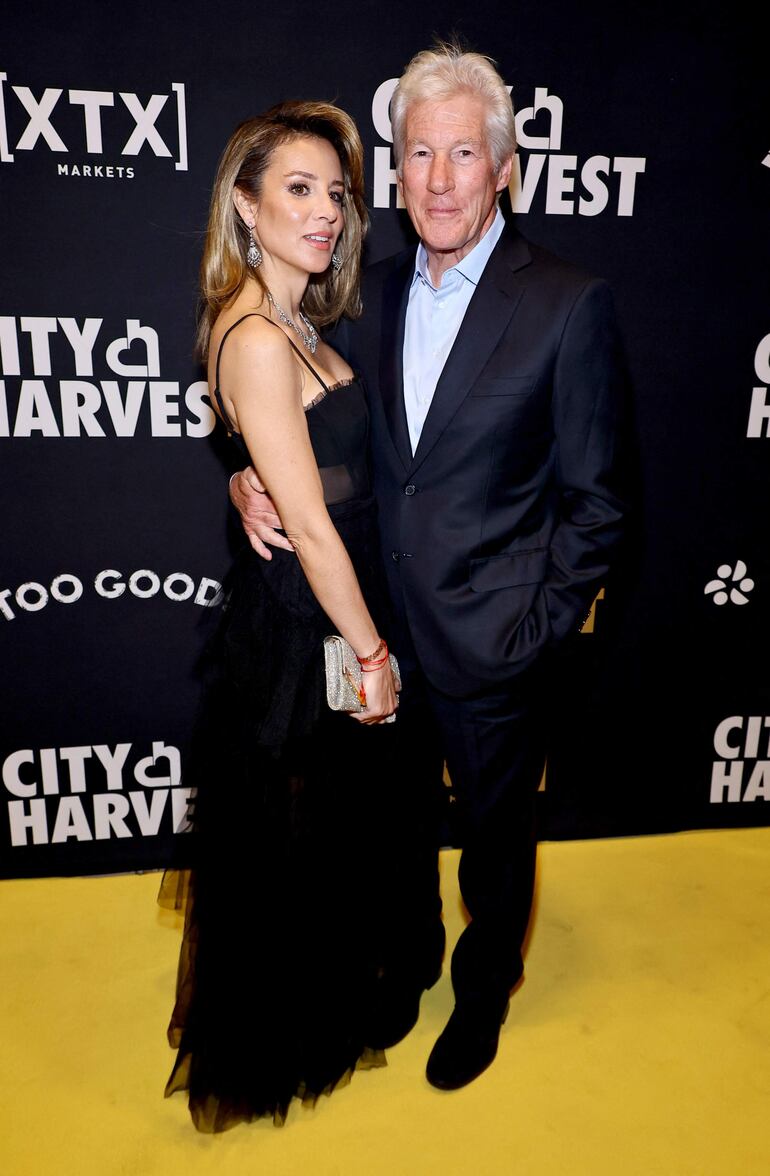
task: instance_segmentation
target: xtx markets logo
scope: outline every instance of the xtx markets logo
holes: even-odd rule
[[[133,179],[137,170],[133,162],[140,156],[172,161],[177,171],[188,169],[185,88],[183,83],[170,84],[170,93],[154,93],[145,97],[133,92],[47,87],[37,95],[29,86],[11,83],[7,74],[0,71],[0,162],[10,164],[18,162],[24,152],[47,151],[56,159],[58,176],[94,179]]]
[[[141,421],[152,437],[208,437],[217,421],[209,403],[206,381],[196,381],[183,390],[178,381],[162,380],[158,331],[136,319],[125,320],[125,333],[113,338],[103,330],[103,318],[84,318],[80,323],[72,317],[0,316],[0,437],[134,437]],[[53,370],[63,374],[69,369],[76,378],[50,379]]]
[[[577,155],[562,152],[564,103],[557,95],[548,93],[547,87],[536,87],[532,105],[521,108],[515,116],[517,144],[528,152],[525,171],[519,152],[514,156],[514,167],[509,187],[514,213],[527,213],[533,208],[536,198],[543,201],[545,214],[592,216],[608,211],[618,216],[633,216],[638,176],[646,171],[646,158],[598,154],[581,160]],[[373,206],[386,208],[391,206],[391,189],[397,185],[391,147],[376,146],[374,150],[374,175]],[[389,111],[390,101],[398,79],[388,79],[377,88],[372,103],[372,118],[375,129],[382,139],[393,142]],[[404,207],[402,200],[397,196],[397,207]]]

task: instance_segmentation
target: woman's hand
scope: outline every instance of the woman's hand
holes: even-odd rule
[[[230,481],[229,492],[231,501],[240,515],[243,528],[254,551],[268,562],[273,558],[268,545],[292,551],[292,545],[286,537],[277,530],[282,524],[271,499],[253,467],[249,467],[233,475]]]
[[[352,712],[351,717],[362,723],[369,725],[383,722],[397,710],[398,700],[392,670],[388,660],[382,667],[362,674],[363,686],[366,699],[366,709],[361,712]]]

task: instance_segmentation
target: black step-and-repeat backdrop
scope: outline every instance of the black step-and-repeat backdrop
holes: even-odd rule
[[[288,96],[334,99],[356,117],[365,141],[373,225],[367,252],[373,261],[401,247],[410,233],[396,200],[388,106],[395,80],[412,53],[452,31],[495,58],[512,88],[520,147],[511,200],[519,226],[530,238],[612,281],[636,390],[640,508],[624,560],[562,668],[542,812],[544,836],[575,837],[767,823],[770,807],[768,459],[770,455],[770,98],[761,40],[729,6],[592,3],[481,0],[421,9],[409,0],[341,0],[335,5],[188,2],[184,4],[32,4],[5,12],[0,43],[0,248],[2,257],[0,435],[3,534],[0,564],[1,710],[0,873],[5,876],[121,870],[163,865],[185,841],[191,798],[179,771],[197,701],[195,663],[220,606],[220,587],[238,537],[227,504],[228,456],[191,353],[201,239],[217,157],[236,122]]]

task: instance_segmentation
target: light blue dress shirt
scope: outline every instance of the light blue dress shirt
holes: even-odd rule
[[[498,207],[491,226],[475,247],[457,264],[444,273],[438,288],[431,283],[426,250],[421,242],[418,248],[406,315],[403,351],[404,399],[411,447],[414,454],[442,371],[460,328],[469,303],[491,254],[504,229],[504,219]]]

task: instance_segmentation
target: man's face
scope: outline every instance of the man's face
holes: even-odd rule
[[[491,224],[495,214],[496,195],[508,184],[512,160],[505,161],[496,173],[487,137],[484,101],[474,95],[460,94],[450,99],[417,101],[407,109],[405,148],[399,185],[410,217],[428,252],[431,271],[434,280],[473,249]]]

